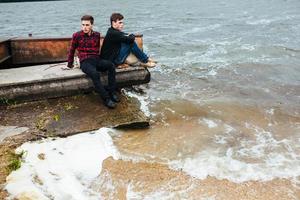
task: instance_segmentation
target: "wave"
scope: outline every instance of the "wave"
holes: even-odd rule
[[[215,177],[218,179],[227,179],[233,182],[239,183],[247,181],[269,181],[278,178],[283,178],[295,180],[300,177],[300,158],[297,151],[300,147],[299,143],[300,139],[294,140],[282,139],[284,140],[276,140],[271,133],[255,126],[245,123],[246,128],[254,130],[255,134],[254,139],[244,138],[240,140],[238,145],[225,148],[229,138],[235,138],[235,142],[239,138],[233,135],[233,129],[229,127],[227,133],[221,137],[216,137],[215,143],[218,144],[219,148],[207,148],[207,149],[197,153],[194,156],[180,160],[171,161],[169,164],[170,168],[177,170],[181,170],[192,176],[203,180],[209,176]],[[216,128],[217,124],[210,120],[206,119],[201,121],[205,123],[211,128]]]

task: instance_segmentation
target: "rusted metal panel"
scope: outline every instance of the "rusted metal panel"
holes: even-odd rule
[[[67,56],[69,48],[70,48],[71,38],[39,38],[30,37],[26,38],[15,38],[10,40],[10,44],[12,60],[12,65],[19,64],[37,64],[57,62],[62,62],[67,61]],[[138,46],[142,49],[143,45],[142,35],[137,33],[136,38],[136,42]],[[101,36],[101,45],[104,38]],[[7,55],[3,52],[3,58]],[[0,51],[1,54],[1,48]]]
[[[142,39],[143,35],[141,34],[135,34],[135,41],[140,49],[143,49],[143,37]]]
[[[12,63],[15,64],[32,64],[41,63],[58,62],[62,62],[67,60],[67,55],[71,40],[71,38],[20,38],[16,39],[11,39]]]
[[[10,40],[8,39],[4,40],[6,39],[2,40],[0,40],[0,64],[5,61],[11,57],[10,51],[9,47],[10,49]]]

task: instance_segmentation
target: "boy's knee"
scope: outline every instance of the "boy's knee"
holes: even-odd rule
[[[115,68],[115,64],[114,63],[110,61],[106,61],[105,64],[106,65],[108,69],[114,69]]]
[[[83,72],[89,77],[93,79],[97,79],[101,77],[100,76],[98,72],[96,71],[90,70],[86,70],[82,69]]]
[[[114,69],[116,68],[114,63],[112,62],[111,61],[110,66],[113,70]]]

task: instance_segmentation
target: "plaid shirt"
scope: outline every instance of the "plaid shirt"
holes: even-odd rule
[[[75,51],[77,48],[78,55],[80,62],[81,62],[86,59],[92,57],[98,57],[99,55],[100,41],[100,34],[101,33],[92,31],[91,35],[85,34],[82,30],[78,32],[74,33],[72,37],[71,46],[69,50],[68,57],[68,67],[72,67],[73,66],[74,56]]]

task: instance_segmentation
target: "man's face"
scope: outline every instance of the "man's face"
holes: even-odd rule
[[[81,27],[83,32],[86,33],[90,33],[92,29],[93,26],[89,20],[82,20],[81,23]]]
[[[112,27],[117,30],[122,31],[124,27],[123,18],[122,20],[112,21]]]

